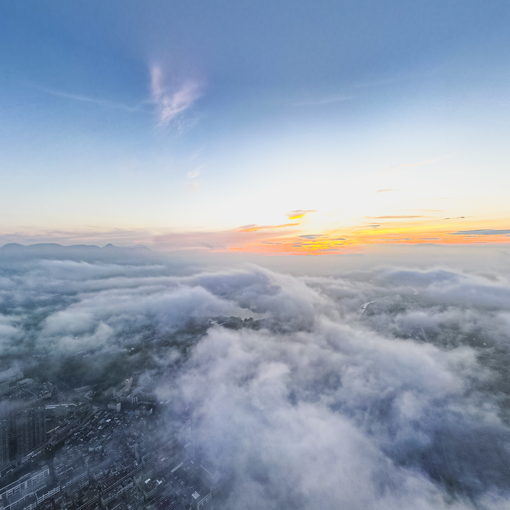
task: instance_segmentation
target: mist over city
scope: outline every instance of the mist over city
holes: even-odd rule
[[[510,3],[506,0],[85,0],[0,0],[0,510],[510,510],[510,66]]]
[[[194,270],[138,249],[44,246],[29,248],[7,246],[0,250],[1,416],[3,476],[11,480],[34,469],[48,469],[46,484],[56,488],[65,508],[93,508],[96,503],[112,509],[120,501],[135,507],[174,508],[210,497],[216,508],[336,508],[505,509],[510,501],[509,360],[510,282],[504,274],[390,267],[324,276],[293,276],[252,265],[236,269]]]

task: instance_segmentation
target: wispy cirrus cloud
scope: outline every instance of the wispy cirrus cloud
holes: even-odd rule
[[[199,189],[201,184],[200,179],[202,172],[202,168],[201,166],[197,166],[191,170],[186,173],[186,181],[189,189],[193,191],[195,191]]]
[[[294,106],[301,106],[305,107],[312,106],[318,106],[331,105],[336,103],[340,103],[352,100],[352,96],[343,94],[333,94],[331,95],[315,97],[311,97],[294,102]]]
[[[107,99],[69,92],[46,87],[43,87],[35,85],[30,85],[32,88],[58,98],[67,99],[67,100],[90,104],[105,108],[124,111],[129,113],[142,112],[148,113],[148,108],[146,104],[142,102],[133,105],[112,101]]]
[[[390,220],[397,219],[411,219],[424,218],[427,216],[415,215],[385,215],[381,216],[370,216],[366,218],[373,219],[392,219]]]
[[[452,235],[471,236],[482,236],[505,235],[510,235],[510,229],[475,229],[473,230],[467,230],[452,232]]]
[[[192,106],[201,95],[202,88],[200,82],[193,80],[189,80],[182,82],[178,87],[171,87],[165,84],[164,74],[160,66],[155,65],[150,68],[150,76],[151,98],[157,109],[159,126],[166,126],[172,121],[178,117]]]
[[[310,209],[300,209],[296,210],[293,210],[288,213],[287,216],[289,220],[295,220],[304,218],[304,217],[308,214],[316,212],[316,210]]]
[[[239,227],[238,232],[248,232],[267,231],[271,231],[277,229],[281,229],[299,226],[299,223],[291,222],[293,223],[288,223],[273,225],[260,225],[252,224],[246,225]]]

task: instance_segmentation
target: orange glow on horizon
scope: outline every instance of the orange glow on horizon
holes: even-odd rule
[[[313,234],[309,234],[292,227],[299,227],[300,223],[293,223],[266,227],[248,226],[237,231],[246,233],[267,230],[268,238],[242,239],[228,247],[226,251],[296,255],[315,255],[352,252],[371,245],[403,244],[408,245],[430,244],[445,245],[473,245],[510,243],[510,229],[505,229],[502,221],[493,222],[483,221],[474,222],[456,221],[448,224],[448,228],[445,228],[445,223],[429,219],[411,222],[406,220],[414,220],[421,217],[410,216],[382,216],[378,219],[389,219],[393,221],[374,225],[365,225],[342,229],[331,230]],[[279,234],[270,230],[287,227],[292,231]]]

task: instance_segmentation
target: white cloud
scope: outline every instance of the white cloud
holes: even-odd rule
[[[201,173],[201,167],[197,167],[187,172],[186,177],[190,180],[198,179],[200,177]]]
[[[150,367],[132,365],[138,387],[171,402],[171,413],[184,409],[192,418],[192,437],[201,461],[224,474],[222,509],[309,509],[392,510],[400,507],[421,510],[499,510],[509,506],[510,484],[508,476],[510,427],[504,419],[510,392],[507,381],[510,346],[509,281],[504,275],[489,277],[446,270],[380,270],[337,277],[293,277],[254,267],[179,276],[149,262],[114,263],[89,260],[85,255],[78,261],[24,259],[4,271],[0,289],[0,335],[19,346],[21,365],[24,352],[46,351],[56,357],[83,350],[92,375],[102,367],[103,353],[122,353],[137,343],[154,362]],[[211,325],[218,316],[256,317],[259,329],[238,323],[238,329]],[[166,438],[173,423],[166,422],[160,432]],[[179,346],[188,341],[185,356]]]
[[[162,69],[158,66],[152,66],[150,70],[150,75],[151,97],[157,108],[158,114],[158,125],[165,126],[178,117],[192,106],[201,94],[201,86],[197,81],[193,80],[185,81],[177,87],[173,88],[166,86]]]

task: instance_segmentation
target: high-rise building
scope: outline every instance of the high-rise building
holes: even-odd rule
[[[6,464],[10,461],[10,433],[9,420],[4,418],[5,419],[0,419],[0,468]]]
[[[14,418],[14,429],[16,452],[17,458],[22,457],[35,449],[44,443],[46,437],[45,414],[44,409],[38,408],[23,411],[17,414]]]

